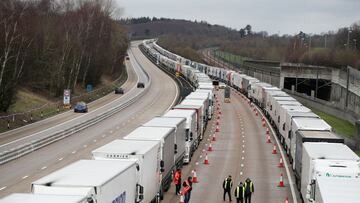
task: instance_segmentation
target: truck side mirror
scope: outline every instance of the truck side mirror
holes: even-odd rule
[[[190,132],[190,141],[194,140],[193,139],[193,134],[194,133]]]
[[[136,187],[137,195],[137,199],[136,203],[137,203],[141,202],[144,198],[144,187],[139,184],[137,184]]]
[[[177,153],[177,144],[174,144],[174,149],[176,155]]]
[[[164,162],[162,159],[160,162],[160,172],[164,172],[165,171],[164,166]]]
[[[87,198],[86,202],[87,200],[87,203],[94,203],[94,199],[92,197],[88,197],[90,198]]]

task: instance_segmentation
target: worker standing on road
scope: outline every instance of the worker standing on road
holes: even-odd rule
[[[248,178],[247,178],[244,184],[245,196],[245,203],[251,203],[251,196],[254,191],[254,186],[252,181]]]
[[[185,196],[184,201],[184,203],[188,203],[190,199],[192,187],[191,177],[190,177],[184,181],[183,184],[183,195]],[[190,182],[189,180],[190,178]]]
[[[229,197],[229,201],[232,201],[231,197],[231,193],[232,183],[233,185],[231,175],[229,175],[223,182],[223,191],[224,189],[223,198],[224,202],[225,200],[226,193],[227,193]]]
[[[243,203],[244,198],[245,194],[245,190],[242,182],[241,181],[237,187],[236,185],[235,192],[234,196],[236,197],[237,203],[241,203],[239,202]]]
[[[181,183],[182,182],[181,179],[181,170],[179,169],[177,169],[174,175],[174,183],[176,187],[176,192],[175,190],[176,195],[180,195]]]

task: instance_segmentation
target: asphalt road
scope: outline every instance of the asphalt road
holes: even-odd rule
[[[231,96],[231,103],[224,103],[223,98],[223,91],[218,92],[221,113],[220,118],[220,132],[216,133],[216,119],[218,112],[215,114],[214,118],[209,124],[203,142],[194,156],[192,162],[182,170],[184,178],[192,175],[191,171],[196,169],[198,179],[199,183],[193,184],[193,189],[190,202],[223,202],[223,197],[222,182],[228,175],[232,175],[234,185],[231,194],[234,202],[234,191],[235,187],[240,181],[244,182],[247,177],[253,180],[255,192],[252,198],[252,202],[257,203],[277,203],[284,202],[287,196],[290,203],[295,201],[293,201],[290,187],[285,169],[278,167],[280,158],[279,150],[277,147],[277,154],[272,154],[272,152],[275,141],[273,136],[271,136],[271,143],[267,143],[266,134],[266,128],[262,127],[261,116],[256,115],[245,100],[233,90]],[[168,203],[179,202],[179,196],[175,195],[174,184],[171,188],[167,194],[166,192],[164,202]],[[206,151],[210,142],[209,136],[215,133],[216,141],[212,143],[213,152]],[[281,172],[282,173],[285,187],[278,187]],[[209,165],[203,165],[205,153],[208,154]]]
[[[141,99],[125,109],[111,117],[80,132],[66,138],[6,164],[0,166],[0,172],[1,176],[0,183],[0,197],[16,192],[29,192],[31,182],[40,178],[79,159],[86,159],[90,158],[91,151],[115,139],[121,138],[143,123],[158,115],[162,114],[174,104],[178,95],[178,88],[173,80],[150,62],[141,52],[137,47],[138,42],[132,44],[129,53],[135,71],[139,70],[137,62],[146,70],[152,80],[150,88]],[[128,88],[132,86],[138,80],[130,79],[131,83]],[[144,79],[140,72],[140,82]],[[91,112],[92,107],[88,108]]]

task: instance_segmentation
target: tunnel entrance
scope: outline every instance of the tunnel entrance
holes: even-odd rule
[[[284,88],[290,90],[293,85],[295,89],[298,93],[303,93],[309,96],[311,96],[311,91],[314,90],[316,98],[318,98],[326,101],[330,101],[331,95],[331,81],[328,80],[318,79],[318,89],[316,94],[316,79],[300,78],[293,78],[285,77],[284,80]]]

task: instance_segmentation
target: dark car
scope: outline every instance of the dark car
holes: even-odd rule
[[[120,87],[116,87],[114,91],[115,91],[115,94],[124,94],[124,89]]]
[[[84,113],[88,112],[88,108],[86,103],[84,102],[79,102],[75,105],[74,110],[74,112],[77,112]]]
[[[145,88],[145,84],[141,82],[137,83],[137,88]]]

